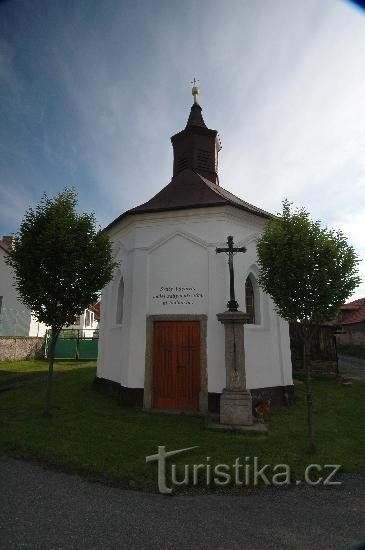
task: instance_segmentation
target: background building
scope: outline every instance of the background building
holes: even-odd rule
[[[365,297],[345,304],[341,306],[339,315],[336,323],[339,328],[336,335],[337,341],[340,344],[358,345],[365,346]]]
[[[44,336],[47,328],[45,324],[38,321],[29,309],[22,302],[14,286],[15,281],[12,268],[6,264],[5,259],[9,250],[13,245],[13,238],[9,236],[4,236],[0,241],[0,336],[29,336],[40,337]]]

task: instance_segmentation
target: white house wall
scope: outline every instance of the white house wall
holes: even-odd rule
[[[1,248],[0,251],[0,296],[2,296],[2,309],[0,321],[0,335],[6,336],[11,335],[28,336],[31,319],[30,311],[24,305],[20,300],[14,286],[13,270],[4,262],[7,255]]]
[[[224,326],[217,321],[216,314],[225,311],[229,293],[229,280],[226,254],[216,254],[215,247],[224,245],[228,235],[233,235],[236,246],[247,246],[247,252],[235,255],[235,276],[236,296],[241,310],[245,310],[245,281],[249,274],[257,275],[255,239],[262,229],[265,220],[228,206],[216,208],[208,208],[148,215],[130,216],[110,232],[116,258],[119,262],[125,285],[123,322],[120,327],[115,324],[117,288],[115,279],[103,290],[98,365],[98,376],[109,379],[131,388],[141,388],[144,384],[146,336],[146,319],[147,315],[170,314],[207,314],[208,392],[221,392],[225,384],[224,349]],[[271,300],[259,290],[260,325],[245,325],[247,385],[250,389],[292,384],[288,325],[274,312]],[[175,300],[182,303],[170,304],[171,294],[184,296]]]
[[[7,255],[0,247],[0,296],[3,296],[3,307],[11,308],[15,308],[21,310],[25,310],[25,306],[19,299],[16,291],[14,286],[14,280],[12,271],[10,267],[5,263],[5,259]]]
[[[32,313],[30,320],[29,332],[29,336],[36,337],[42,337],[46,334],[47,327],[44,323],[40,322],[35,318],[33,314]]]
[[[0,335],[33,336],[44,336],[47,328],[45,324],[38,322],[34,316],[19,298],[18,294],[13,283],[15,282],[12,268],[5,263],[6,253],[0,248],[0,294],[3,298],[2,303],[2,310],[0,322]]]

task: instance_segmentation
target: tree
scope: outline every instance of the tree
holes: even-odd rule
[[[48,325],[51,329],[47,394],[45,414],[51,415],[53,379],[53,370],[56,341],[63,326],[73,323],[75,316],[81,314],[84,309],[97,300],[98,293],[111,279],[115,265],[112,259],[111,244],[107,235],[97,227],[94,214],[76,212],[77,196],[75,190],[67,188],[52,199],[45,194],[37,206],[27,210],[16,235],[14,248],[9,252],[7,263],[13,268],[15,275],[15,285],[22,300],[39,321]]]
[[[312,399],[310,361],[306,361],[310,350],[313,327],[335,318],[340,307],[347,299],[360,282],[357,266],[360,260],[342,232],[321,227],[320,221],[313,222],[304,208],[292,211],[289,200],[284,200],[282,214],[269,220],[257,244],[258,261],[260,270],[259,282],[265,292],[269,294],[273,300],[278,314],[289,322],[300,322],[302,326],[303,364],[305,375],[307,406],[308,440],[310,450],[314,452],[315,446],[312,413]]]

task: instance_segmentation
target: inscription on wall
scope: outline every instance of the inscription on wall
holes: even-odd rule
[[[166,286],[164,285],[160,287],[159,292],[152,296],[153,301],[158,303],[163,306],[176,305],[193,305],[201,301],[204,297],[202,292],[197,288],[193,286]]]

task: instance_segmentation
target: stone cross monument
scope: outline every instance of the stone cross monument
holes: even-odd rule
[[[220,425],[225,426],[238,427],[253,426],[252,407],[252,399],[250,391],[246,387],[245,359],[244,336],[244,325],[249,319],[248,315],[238,310],[238,304],[235,298],[234,279],[233,256],[239,252],[247,252],[245,247],[235,248],[233,244],[233,236],[227,237],[227,248],[217,248],[215,253],[226,253],[228,256],[228,260],[230,280],[230,299],[227,304],[228,311],[217,315],[218,320],[224,325],[225,333],[225,356],[226,378],[226,386],[221,395],[220,402]]]

